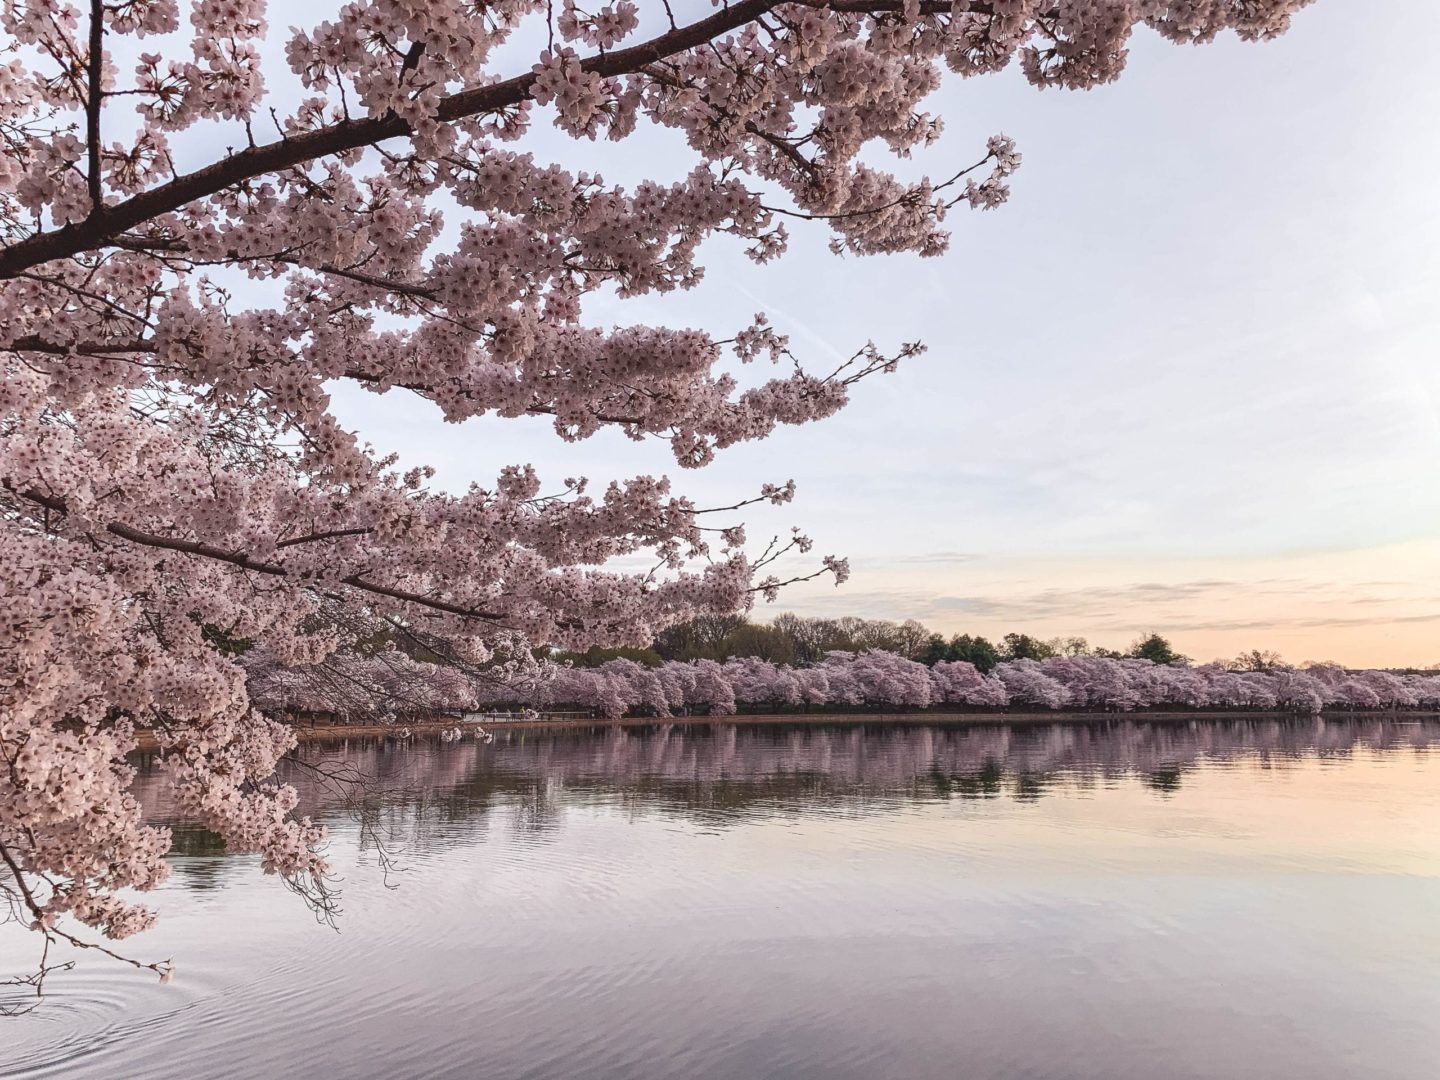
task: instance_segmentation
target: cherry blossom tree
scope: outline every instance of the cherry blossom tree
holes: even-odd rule
[[[1282,707],[1315,714],[1323,710],[1327,697],[1325,685],[1319,680],[1304,672],[1293,669],[1279,668],[1262,675],[1274,688],[1276,703]]]
[[[641,708],[654,715],[662,718],[670,716],[669,699],[666,686],[654,671],[632,660],[624,658],[615,658],[604,663],[597,669],[599,674],[621,687],[620,692],[629,709]]]
[[[783,255],[790,225],[829,229],[836,253],[944,252],[951,209],[1000,205],[1020,155],[999,135],[935,179],[901,180],[882,165],[934,143],[942,124],[921,108],[947,69],[959,78],[997,71],[1014,59],[1037,87],[1090,88],[1120,75],[1135,26],[1181,43],[1207,42],[1228,28],[1249,41],[1277,35],[1306,0],[735,0],[718,8],[618,0],[585,10],[568,0],[356,0],[298,29],[272,34],[263,0],[40,0],[7,0],[0,10],[0,574],[0,885],[5,901],[47,937],[64,936],[63,915],[117,939],[150,925],[151,914],[119,892],[151,889],[165,879],[166,830],[146,826],[127,791],[137,724],[154,728],[186,813],[303,888],[322,887],[321,828],[293,815],[295,793],[270,779],[293,734],[253,707],[240,655],[256,646],[286,669],[311,670],[358,644],[347,625],[318,618],[329,604],[404,638],[443,639],[448,663],[491,667],[535,641],[570,648],[643,641],[672,620],[739,610],[785,583],[769,564],[811,545],[800,533],[752,555],[739,523],[711,520],[661,478],[642,476],[595,491],[579,476],[546,486],[530,466],[498,462],[495,482],[455,494],[431,489],[429,469],[401,470],[342,428],[329,404],[334,382],[421,396],[447,418],[545,416],[568,442],[608,429],[665,441],[680,467],[703,466],[722,448],[835,413],[858,381],[920,351],[863,344],[837,371],[810,371],[762,317],[719,338],[695,329],[585,324],[587,297],[659,295],[698,283],[702,241],[727,234],[760,263]],[[627,139],[643,124],[679,132],[691,155],[679,172],[622,189],[584,167],[586,141]],[[578,141],[572,163],[545,161],[526,147],[527,132],[543,123]],[[707,668],[693,689],[713,711],[726,712],[728,685]],[[788,500],[794,488],[777,480],[731,507]],[[588,690],[613,713],[624,681],[606,677]],[[647,552],[652,573],[612,572],[609,559]],[[841,558],[793,576],[848,573]]]
[[[1137,684],[1143,682],[1123,662],[1087,657],[1056,657],[1040,662],[1039,666],[1042,673],[1065,687],[1069,691],[1068,705],[1118,711],[1128,711],[1141,704],[1149,704],[1157,696],[1143,694]],[[1155,667],[1147,662],[1139,662],[1146,669]],[[1055,695],[1041,695],[1048,700],[1056,700]]]
[[[1406,683],[1414,694],[1417,707],[1427,709],[1433,709],[1440,708],[1440,676],[1427,676],[1413,675],[1406,678]]]
[[[685,709],[693,697],[697,677],[689,665],[672,663],[663,665],[656,673],[663,688],[668,709],[672,715]]]
[[[941,703],[960,704],[968,703],[968,696],[983,685],[984,677],[974,665],[966,661],[945,661],[941,660],[930,667],[931,677],[934,684],[934,698]]]
[[[1376,670],[1357,672],[1356,679],[1372,691],[1379,700],[1391,708],[1405,708],[1417,706],[1420,698],[1415,689],[1405,678],[1388,672]],[[1313,675],[1313,670],[1306,673]]]
[[[933,688],[929,669],[924,665],[895,654],[878,650],[870,650],[858,654],[831,652],[825,663],[832,688],[838,682],[850,685],[850,700],[872,706],[915,707],[923,708],[931,704]]]
[[[1072,701],[1072,691],[1060,682],[1046,674],[1039,662],[1027,659],[1009,661],[996,667],[995,674],[1004,684],[1009,693],[1011,702],[1056,710]]]
[[[764,660],[753,657],[737,657],[721,664],[722,675],[730,685],[736,701],[757,705],[773,704],[778,705],[786,703],[778,692],[781,668]]]
[[[736,702],[733,689],[724,674],[722,667],[718,662],[701,659],[690,665],[693,672],[693,681],[690,688],[690,702],[701,707],[710,715],[733,715],[736,711]]]
[[[802,701],[805,706],[823,706],[829,702],[831,694],[829,675],[823,667],[803,667],[795,669],[794,675],[799,685]]]

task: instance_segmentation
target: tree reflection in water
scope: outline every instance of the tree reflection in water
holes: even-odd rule
[[[1005,798],[1031,803],[1058,789],[1079,790],[1131,780],[1164,797],[1181,790],[1187,773],[1202,764],[1283,770],[1301,761],[1374,753],[1423,752],[1440,742],[1440,721],[1395,718],[1160,722],[1130,721],[948,726],[931,724],[739,725],[726,723],[502,732],[493,744],[418,739],[399,744],[375,737],[301,747],[302,763],[289,765],[284,777],[301,791],[301,809],[342,828],[352,822],[363,848],[385,854],[402,849],[411,856],[442,848],[493,824],[541,843],[558,824],[566,806],[605,805],[629,814],[671,814],[710,828],[733,826],[757,815],[858,814],[885,812],[908,803]],[[151,760],[142,760],[136,790],[153,820],[173,818],[164,779]],[[183,825],[175,831],[175,855],[214,857],[224,851],[214,835]],[[180,859],[181,872],[198,889],[214,883],[214,859]],[[338,762],[358,782],[342,785],[324,778]]]

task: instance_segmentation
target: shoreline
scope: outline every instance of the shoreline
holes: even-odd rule
[[[1440,718],[1438,710],[1408,709],[1307,715],[1284,711],[1140,711],[1105,713],[1051,712],[778,713],[649,717],[514,720],[496,722],[468,721],[451,718],[391,723],[305,725],[292,722],[298,744],[336,742],[352,738],[386,737],[406,727],[414,736],[435,735],[458,726],[465,730],[478,725],[494,735],[506,731],[576,730],[598,728],[637,728],[664,725],[815,725],[920,724],[948,726],[1030,725],[1048,723],[1075,724],[1126,722],[1182,723],[1269,720],[1321,720],[1346,721],[1376,718]],[[160,746],[150,731],[137,731],[136,751],[155,752]]]

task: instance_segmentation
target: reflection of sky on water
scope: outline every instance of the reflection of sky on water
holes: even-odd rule
[[[1268,722],[1229,725],[1116,723],[1001,728],[700,726],[522,735],[491,745],[363,742],[326,750],[377,778],[369,799],[351,807],[302,780],[306,803],[333,824],[332,852],[344,895],[339,934],[317,925],[249,860],[207,853],[204,834],[182,833],[177,879],[157,896],[165,922],[133,949],[177,958],[181,977],[167,989],[88,961],[59,984],[52,1011],[20,1022],[13,1048],[0,1049],[0,1074],[33,1067],[42,1075],[292,1075],[297,1063],[338,1076],[833,1077],[1432,1077],[1440,1064],[1440,771],[1440,724]],[[376,860],[380,841],[407,867],[385,888]],[[141,792],[157,813],[165,803],[147,778]]]

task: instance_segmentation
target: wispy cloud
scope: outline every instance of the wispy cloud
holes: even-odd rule
[[[925,577],[921,570],[897,581],[893,588],[843,589],[796,597],[787,605],[804,614],[830,616],[845,614],[894,619],[916,618],[942,633],[975,632],[993,636],[1013,630],[1050,635],[1078,634],[1106,644],[1122,643],[1137,633],[1153,629],[1171,636],[1191,655],[1222,654],[1257,642],[1289,652],[1362,657],[1365,662],[1430,662],[1435,631],[1418,628],[1440,626],[1440,591],[1400,579],[1350,581],[1303,574],[1258,576],[1198,576],[1176,580],[1112,581],[1068,588],[1038,588],[1024,580],[990,581],[970,594],[929,591],[915,582]],[[1396,656],[1395,637],[1385,628],[1416,627],[1404,656]],[[1040,582],[1050,576],[1043,565],[1027,569]]]
[[[1422,624],[1440,622],[1440,611],[1407,615],[1380,615],[1372,617],[1334,617],[1284,618],[1241,620],[1200,620],[1167,623],[1167,628],[1177,631],[1232,631],[1239,630],[1276,631],[1289,628],[1308,629],[1383,626],[1394,624]]]
[[[931,606],[944,610],[986,616],[1004,616],[1019,620],[1034,619],[1038,620],[1069,616],[1079,619],[1134,606],[1152,610],[1167,604],[1192,603],[1203,598],[1235,593],[1247,587],[1237,582],[1225,580],[1197,580],[1177,583],[1145,582],[1117,585],[1101,585],[1077,588],[1050,588],[1027,594],[963,596],[941,596],[931,599]]]
[[[969,552],[941,551],[893,557],[888,560],[895,565],[922,564],[956,564],[973,562],[985,558],[982,554]]]

